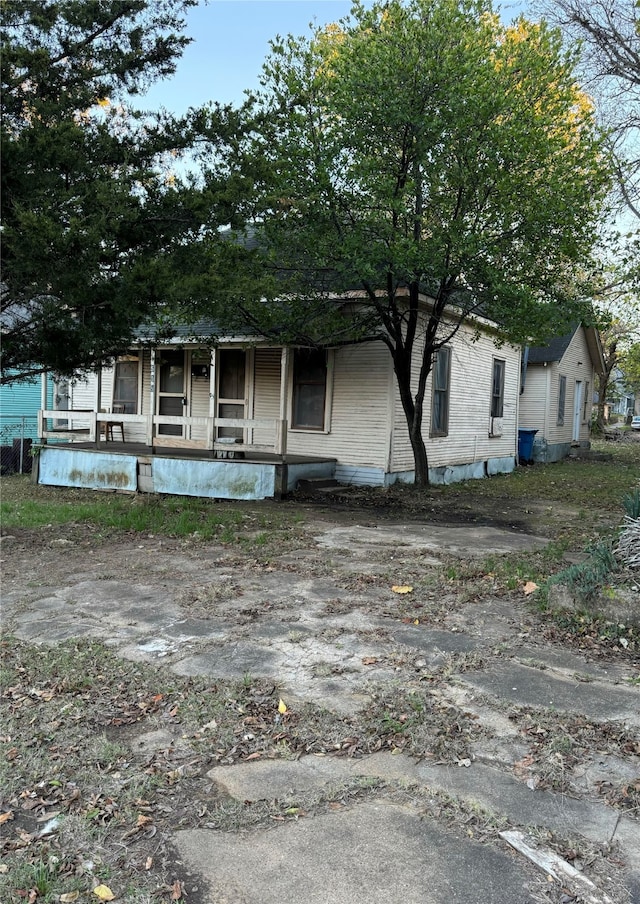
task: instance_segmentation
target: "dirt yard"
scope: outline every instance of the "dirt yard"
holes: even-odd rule
[[[101,885],[124,901],[218,901],[206,876],[180,853],[179,833],[199,829],[232,836],[333,813],[383,798],[408,807],[409,771],[428,769],[429,782],[411,772],[412,803],[460,836],[500,847],[500,830],[535,825],[538,839],[580,870],[615,904],[626,904],[640,897],[640,736],[638,635],[630,626],[550,613],[533,587],[542,576],[583,558],[583,544],[621,520],[612,506],[584,507],[570,492],[533,499],[494,488],[479,496],[459,487],[423,495],[400,491],[350,490],[258,506],[238,505],[243,520],[216,540],[104,528],[85,521],[6,529],[3,539],[3,724],[0,816],[3,826],[0,896],[8,902],[85,901]],[[305,763],[313,756],[361,765],[359,773],[333,771],[331,783],[298,789],[294,797],[240,798],[215,770],[261,763]],[[493,797],[494,776],[535,794],[530,800],[569,800],[581,813],[560,821],[534,808],[525,814],[505,796]],[[531,880],[529,901],[583,901],[569,887]],[[391,770],[385,754],[406,765],[406,776]],[[460,777],[477,776],[473,797]],[[438,786],[440,774],[454,777]]]

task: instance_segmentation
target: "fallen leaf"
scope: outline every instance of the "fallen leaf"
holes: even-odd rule
[[[149,870],[152,868],[153,864],[153,858],[150,856],[146,858],[145,865],[145,870]]]
[[[111,889],[107,885],[102,884],[93,889],[93,893],[102,901],[109,901],[114,900],[115,896]]]
[[[288,711],[287,707],[285,703],[282,699],[279,700],[278,709],[279,713],[284,714]]]
[[[183,895],[183,891],[182,884],[179,880],[175,880],[172,887],[171,900],[176,901],[180,899]]]
[[[9,820],[13,819],[13,811],[10,810],[0,814],[0,824],[2,824]]]
[[[407,594],[413,592],[413,587],[409,585],[393,585],[391,589],[393,593],[402,594]]]
[[[523,587],[523,591],[525,595],[529,595],[538,589],[538,585],[532,581],[527,581]]]
[[[377,657],[371,656],[367,656],[369,657],[363,657],[361,662],[365,665],[372,665],[377,663],[380,661]]]
[[[79,898],[80,894],[78,890],[70,892],[61,894],[59,899],[62,904],[71,904]]]

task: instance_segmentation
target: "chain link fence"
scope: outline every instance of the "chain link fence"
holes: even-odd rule
[[[28,416],[0,415],[0,474],[5,475],[15,473],[31,473],[33,461],[31,452],[33,442],[37,440],[37,415]]]

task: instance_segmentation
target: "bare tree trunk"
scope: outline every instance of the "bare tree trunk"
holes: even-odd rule
[[[604,355],[605,369],[604,373],[599,376],[598,385],[597,428],[601,431],[603,430],[607,421],[605,414],[606,399],[612,372],[618,361],[617,348],[617,339],[604,346]]]
[[[400,396],[406,419],[414,460],[414,485],[424,487],[429,486],[429,472],[427,451],[422,433],[423,411],[422,403],[416,404],[411,391],[411,374],[410,367],[404,359],[405,354],[394,356],[394,368]]]

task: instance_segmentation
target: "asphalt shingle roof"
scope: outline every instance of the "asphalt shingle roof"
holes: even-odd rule
[[[543,364],[561,360],[568,347],[575,333],[577,326],[564,336],[553,338],[547,346],[530,347],[528,354],[528,365]]]

